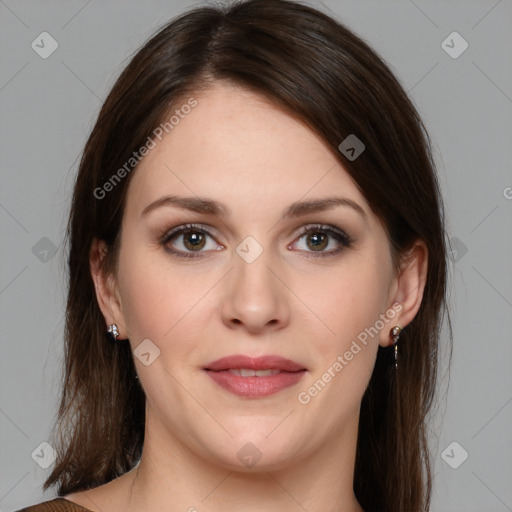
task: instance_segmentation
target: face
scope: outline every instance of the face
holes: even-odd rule
[[[219,82],[208,91],[195,96],[198,103],[145,157],[132,176],[126,199],[115,294],[108,307],[124,338],[129,338],[139,378],[146,394],[148,425],[163,434],[162,448],[180,445],[216,464],[239,469],[246,463],[238,453],[261,454],[260,467],[277,469],[315,453],[333,449],[334,443],[357,426],[360,403],[371,376],[379,343],[388,345],[389,329],[398,323],[398,309],[393,309],[398,287],[385,230],[333,152],[301,122],[252,93]],[[302,371],[281,371],[277,375],[245,377],[228,371],[207,370],[215,360],[231,355],[276,356],[295,362]],[[166,196],[214,201],[222,211],[194,211],[169,200],[155,203]],[[316,209],[296,204],[339,198]],[[234,363],[241,369],[250,363]]]

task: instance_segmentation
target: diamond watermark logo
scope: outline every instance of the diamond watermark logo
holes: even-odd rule
[[[454,441],[449,444],[441,454],[441,458],[453,469],[457,469],[459,467],[465,462],[468,457],[468,453],[458,442]]]
[[[468,42],[457,32],[455,31],[451,33],[442,41],[441,46],[444,51],[453,59],[459,58],[467,49],[469,45]]]
[[[254,466],[262,457],[262,453],[252,442],[248,442],[237,452],[237,456],[239,459],[245,466],[250,467]]]
[[[46,442],[41,442],[38,446],[31,454],[32,459],[38,464],[41,468],[46,469],[53,464],[56,459],[56,452],[50,444]]]
[[[357,159],[365,150],[365,145],[355,134],[351,134],[343,140],[338,147],[340,151],[348,160],[353,161]]]
[[[57,247],[55,245],[51,240],[46,237],[42,237],[32,248],[32,252],[41,262],[46,263],[55,255],[57,251]]]
[[[248,263],[252,263],[262,254],[263,250],[262,246],[251,236],[248,236],[237,246],[236,251],[238,255]]]
[[[47,32],[42,32],[32,41],[31,46],[34,51],[43,59],[46,59],[52,55],[57,49],[59,45],[57,41]]]
[[[450,249],[449,256],[453,263],[457,263],[466,255],[468,251],[468,247],[457,237],[451,238],[449,243]]]
[[[135,349],[133,352],[136,357],[146,366],[151,365],[160,355],[160,349],[149,339],[144,339]]]

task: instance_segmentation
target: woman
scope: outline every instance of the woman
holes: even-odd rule
[[[69,287],[66,324],[65,373],[55,441],[59,458],[43,489],[58,485],[58,498],[23,510],[101,511],[214,510],[428,511],[432,481],[427,439],[427,415],[435,398],[438,346],[445,304],[446,256],[443,209],[428,138],[418,114],[388,67],[368,46],[341,24],[307,5],[281,0],[251,0],[220,7],[199,7],[170,22],[142,47],[121,75],[104,104],[82,155],[69,221]]]

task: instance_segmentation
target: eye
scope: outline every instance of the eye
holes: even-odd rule
[[[166,251],[178,256],[188,258],[196,258],[203,257],[198,254],[204,250],[219,250],[221,247],[216,242],[211,244],[209,248],[207,242],[208,238],[214,239],[209,231],[198,225],[191,224],[187,224],[165,233],[161,238],[160,242]]]
[[[299,240],[305,239],[304,248],[299,249],[312,254],[313,257],[317,257],[332,256],[338,254],[343,248],[350,247],[354,240],[349,237],[345,232],[333,226],[323,225],[310,226],[298,233]],[[326,249],[334,244],[335,248],[327,251]]]
[[[210,232],[205,228],[199,225],[193,224],[187,224],[165,232],[160,238],[160,243],[164,247],[165,251],[174,255],[185,258],[199,258],[203,257],[200,253],[211,250],[221,250],[223,247],[216,242]],[[313,225],[301,230],[296,236],[301,240],[305,238],[305,242],[300,250],[311,254],[312,257],[319,257],[332,256],[338,254],[343,248],[350,247],[354,240],[349,237],[345,232],[340,229],[333,226],[325,225]],[[208,241],[209,237],[213,241],[208,248]],[[327,250],[331,245],[335,245],[333,249]]]

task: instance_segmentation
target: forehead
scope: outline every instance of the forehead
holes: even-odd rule
[[[295,116],[291,115],[257,94],[229,84],[217,83],[209,89],[193,96],[198,105],[179,117],[179,122],[160,140],[154,139],[156,145],[140,162],[130,183],[127,208],[140,212],[150,202],[167,193],[216,197],[224,203],[253,208],[255,212],[263,207],[281,211],[284,203],[289,204],[307,196],[316,197],[340,194],[366,206],[366,202],[353,181],[326,143]]]

